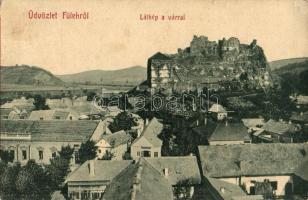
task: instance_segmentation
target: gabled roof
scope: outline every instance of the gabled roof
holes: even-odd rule
[[[222,199],[227,200],[231,200],[236,196],[247,196],[247,195],[239,186],[235,184],[229,183],[225,181],[214,178],[206,177],[205,179],[212,188]]]
[[[32,141],[65,142],[71,141],[82,142],[90,138],[93,133],[100,122],[91,120],[83,121],[78,120],[74,121],[68,120],[51,120],[53,121],[45,120],[1,120],[1,125],[0,127],[1,133],[14,134],[30,134]]]
[[[208,139],[210,141],[245,141],[250,140],[247,129],[246,128],[243,124],[244,123],[228,123],[226,124],[222,123],[218,123],[214,131]]]
[[[145,160],[159,172],[163,175],[164,173],[164,169],[168,168],[168,174],[169,174],[167,178],[171,185],[175,185],[180,184],[188,180],[190,184],[200,184],[201,182],[201,177],[196,157],[194,156],[178,156],[176,157],[171,157],[149,158],[144,158]]]
[[[115,200],[113,199],[122,200],[151,200],[155,199],[160,200],[173,200],[173,193],[172,188],[167,179],[164,177],[144,159],[142,159],[135,164],[132,164],[113,179],[106,189],[103,198],[105,200]]]
[[[293,133],[297,130],[297,126],[296,125],[291,123],[292,124],[285,122],[280,122],[271,119],[261,128],[268,132],[279,134],[284,134]]]
[[[154,147],[158,147],[162,146],[162,142],[158,137],[158,135],[162,132],[163,128],[163,124],[162,124],[154,117],[145,128],[142,133],[141,136],[134,141],[133,145],[137,143],[140,139],[140,138],[144,138]]]
[[[209,110],[209,112],[220,113],[226,113],[227,112],[223,106],[219,104],[213,104]]]
[[[243,118],[242,121],[244,125],[248,128],[256,127],[256,126],[260,125],[264,125],[264,123],[265,123],[263,118]]]
[[[69,184],[75,184],[72,182],[76,182],[79,184],[83,184],[79,182],[82,182],[99,181],[103,182],[106,181],[110,181],[116,176],[120,173],[132,163],[132,161],[126,160],[116,161],[118,160],[90,160],[92,161],[87,161],[84,163],[78,168],[73,172],[71,174],[66,180]],[[94,175],[91,175],[89,171],[89,166],[90,162],[92,162],[94,169]]]
[[[164,60],[168,60],[171,58],[169,56],[160,52],[157,52],[157,53],[150,57],[149,59],[155,59]]]
[[[109,135],[106,135],[101,138],[106,141],[106,142],[114,148],[119,146],[123,144],[127,144],[132,138],[130,135],[130,134],[127,133],[123,130],[116,132]]]
[[[212,177],[229,177],[248,176],[277,175],[293,174],[297,168],[303,161],[306,158],[308,158],[308,143],[298,144],[286,144],[275,143],[271,144],[260,144],[238,145],[204,146],[198,146],[203,174]]]
[[[29,117],[29,120],[40,120],[42,117],[45,120],[56,120],[58,118],[63,119],[67,119],[70,113],[69,112],[54,110],[38,110],[36,111],[32,111]]]

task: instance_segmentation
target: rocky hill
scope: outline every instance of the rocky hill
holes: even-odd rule
[[[17,66],[1,66],[0,69],[1,84],[6,84],[27,85],[44,85],[58,86],[66,84],[60,79],[56,77],[50,72],[38,67],[29,66],[25,65],[20,66],[16,65]]]
[[[145,67],[137,66],[127,68],[118,70],[109,70],[111,71],[103,70],[94,70],[82,72],[81,73],[62,75],[58,75],[57,77],[64,81],[68,83],[80,83],[101,84],[126,84],[135,85],[140,83],[145,80],[146,80],[146,69]]]
[[[262,48],[257,45],[257,41],[253,40],[250,44],[241,44],[237,38],[232,37],[228,39],[223,38],[217,42],[208,40],[206,36],[194,37],[189,46],[184,49],[178,49],[178,53],[172,55],[168,54],[157,53],[148,59],[148,80],[149,86],[153,89],[168,89],[172,88],[176,90],[182,90],[201,89],[204,87],[209,87],[215,85],[221,89],[233,89],[229,87],[235,82],[239,83],[241,88],[244,85],[251,88],[259,88],[271,85],[270,69]]]

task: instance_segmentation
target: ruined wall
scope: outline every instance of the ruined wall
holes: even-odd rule
[[[223,38],[217,42],[213,41],[209,41],[207,37],[203,36],[198,37],[194,36],[193,40],[191,41],[190,46],[183,50],[179,49],[177,54],[169,55],[158,53],[151,57],[148,61],[148,77],[149,85],[152,90],[165,89],[176,89],[181,91],[201,87],[207,82],[218,83],[216,82],[238,81],[247,84],[252,88],[266,87],[271,84],[270,77],[270,73],[267,61],[262,48],[256,45],[256,39],[249,45],[245,44],[241,44],[237,38],[232,37],[228,39]]]

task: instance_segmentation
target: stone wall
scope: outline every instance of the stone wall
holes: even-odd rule
[[[270,76],[270,72],[268,64],[262,48],[256,45],[256,40],[253,40],[250,45],[245,44],[241,44],[237,38],[232,37],[228,39],[223,38],[217,42],[215,41],[209,41],[207,37],[203,36],[197,37],[195,35],[189,47],[184,50],[178,50],[178,53],[170,55],[158,53],[148,59],[148,83],[152,91],[171,89],[190,90],[192,86],[197,88],[206,82],[217,82],[236,81],[248,83],[253,88],[265,87],[271,84]]]

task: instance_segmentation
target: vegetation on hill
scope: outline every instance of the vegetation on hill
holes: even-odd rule
[[[43,86],[48,85],[57,86],[64,85],[64,82],[60,79],[56,77],[50,72],[38,67],[23,65],[21,66],[1,66],[0,68],[1,80],[1,84],[11,84],[26,85],[30,85]]]
[[[276,70],[287,65],[298,63],[305,62],[303,61],[308,61],[308,57],[303,57],[301,58],[297,58],[285,59],[273,61],[269,63],[271,70]]]
[[[96,70],[81,72],[81,73],[62,75],[58,75],[59,78],[68,83],[73,83],[94,84],[112,84],[110,85],[117,84],[128,84],[133,85],[138,84],[143,81],[146,80],[146,68],[139,66],[133,66],[135,67],[124,68],[126,69],[114,70],[107,71],[105,70]]]
[[[301,94],[308,95],[308,60],[305,61],[286,65],[278,69],[273,71],[274,74],[280,78],[280,85],[284,85],[284,89],[289,93],[297,93]]]

